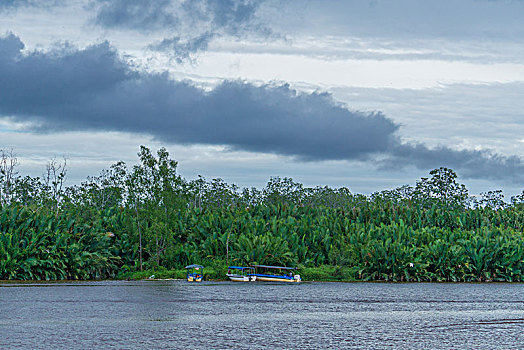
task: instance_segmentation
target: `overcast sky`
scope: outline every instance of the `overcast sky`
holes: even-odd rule
[[[440,165],[454,169],[473,194],[502,188],[508,198],[524,189],[524,1],[510,0],[425,1],[421,0],[290,1],[208,0],[48,0],[0,1],[0,150],[13,148],[20,162],[20,172],[40,176],[51,157],[68,158],[69,183],[77,183],[122,159],[132,165],[141,144],[156,150],[163,145],[179,163],[179,172],[190,180],[199,174],[209,179],[220,178],[237,185],[263,187],[271,176],[291,177],[307,186],[325,185],[348,188],[362,194],[412,183]]]

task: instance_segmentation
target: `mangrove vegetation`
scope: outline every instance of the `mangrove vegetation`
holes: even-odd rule
[[[524,191],[506,203],[501,190],[490,191],[475,197],[470,195],[453,170],[445,168],[435,169],[414,184],[366,195],[352,193],[348,188],[305,187],[289,178],[272,177],[264,188],[239,188],[220,179],[207,180],[202,177],[188,181],[177,174],[177,164],[163,147],[155,153],[142,145],[138,164],[130,168],[119,162],[79,185],[65,186],[67,167],[65,161],[50,160],[43,177],[21,176],[18,172],[18,162],[12,151],[0,150],[0,279],[34,280],[87,279],[115,278],[133,272],[149,270],[176,270],[192,263],[201,263],[222,276],[228,264],[264,264],[297,265],[307,271],[304,277],[314,279],[403,281],[524,281]]]

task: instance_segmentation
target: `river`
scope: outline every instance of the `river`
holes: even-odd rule
[[[524,349],[524,284],[474,284],[315,283],[283,284],[217,282],[188,283],[184,281],[103,281],[99,282],[34,283],[18,283],[0,282],[0,349],[90,349],[94,348],[141,349],[161,348],[166,349],[318,349],[327,348],[373,349]]]

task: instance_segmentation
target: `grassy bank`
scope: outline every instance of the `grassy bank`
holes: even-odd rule
[[[300,268],[298,272],[300,274],[303,281],[337,281],[352,282],[358,280],[355,270],[349,267],[327,266],[322,266],[318,267],[308,267]],[[154,278],[155,279],[186,279],[186,269],[172,269],[172,270],[161,268],[159,269],[152,269],[141,271],[128,271],[120,273],[117,278],[120,279],[126,279],[137,280]],[[204,269],[204,276],[205,280],[228,280],[226,276],[227,268],[221,268],[213,267]]]
[[[118,279],[130,279],[134,280],[149,279],[186,279],[186,269],[172,269],[158,268],[156,269],[151,269],[140,271],[127,271],[119,273],[117,276]],[[207,280],[226,280],[226,269],[222,270],[218,270],[213,268],[204,268],[204,278]]]

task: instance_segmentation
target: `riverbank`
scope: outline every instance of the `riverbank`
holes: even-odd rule
[[[473,283],[512,282],[502,279],[495,279],[479,280],[472,277],[466,280],[446,280],[424,279],[417,280],[391,279],[379,279],[359,278],[358,267],[336,266],[323,265],[318,267],[299,267],[298,272],[303,281],[312,282],[416,282],[432,282],[439,283],[443,282],[458,283]],[[121,280],[169,279],[180,280],[186,280],[186,269],[169,269],[161,268],[159,269],[149,269],[141,271],[128,271],[119,273],[116,278]],[[213,281],[225,281],[230,280],[226,277],[227,267],[211,267],[204,268],[204,280]],[[515,283],[523,283],[518,281],[512,281]]]
[[[362,279],[355,278],[355,268],[332,266],[321,266],[319,267],[307,267],[301,268],[297,271],[301,276],[303,281],[343,282],[354,282]],[[119,279],[130,279],[134,280],[149,279],[186,279],[186,269],[180,269],[171,270],[165,269],[148,269],[150,270],[138,271],[128,271],[121,273],[116,277]],[[226,276],[227,268],[207,267],[204,270],[204,276],[205,280],[216,280],[214,281],[229,280]]]

